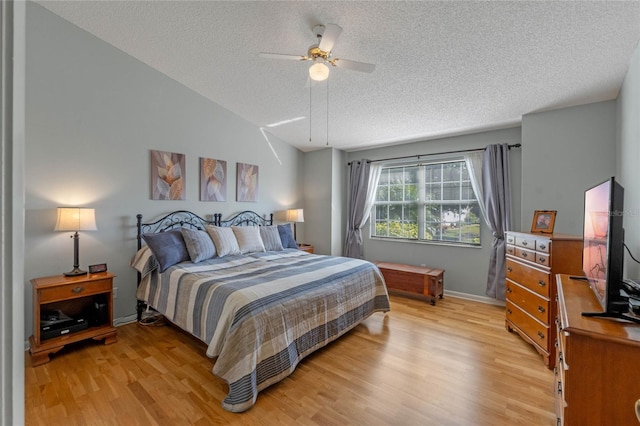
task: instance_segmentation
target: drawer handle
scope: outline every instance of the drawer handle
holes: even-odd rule
[[[558,394],[562,395],[562,382],[558,381],[557,390]]]
[[[507,312],[508,314],[512,314],[512,310],[509,308],[507,308]]]
[[[510,272],[514,271],[513,270],[512,267],[507,267],[507,271]]]
[[[526,240],[522,242],[523,247],[524,246],[527,246],[528,244]]]
[[[545,308],[542,306],[538,306],[538,310],[540,313],[544,313],[545,312]]]
[[[547,284],[542,280],[539,280],[538,282],[539,286],[543,287]]]
[[[541,250],[545,250],[546,249],[546,245],[544,244],[540,244],[539,246]]]
[[[509,286],[506,290],[507,293],[512,293],[512,290]]]
[[[527,258],[528,254],[525,252],[524,252],[520,255],[524,258]]]
[[[540,339],[544,339],[545,335],[541,332],[539,330],[537,334]]]
[[[562,351],[559,351],[558,358],[559,364],[563,363],[563,355]]]
[[[539,259],[539,263],[543,264],[546,263],[546,258],[544,257],[540,257]]]
[[[84,292],[84,287],[79,287],[81,286],[77,287],[76,287],[71,290],[71,292],[77,294],[82,292],[83,290]]]

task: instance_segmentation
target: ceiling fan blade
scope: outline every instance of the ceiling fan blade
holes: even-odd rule
[[[354,61],[349,60],[345,60],[336,58],[331,61],[332,64],[337,67],[348,69],[356,71],[370,73],[374,71],[376,65],[372,64]]]
[[[324,52],[330,52],[342,31],[341,27],[335,24],[327,24],[326,26],[319,45],[318,48]]]
[[[263,58],[281,59],[296,60],[309,60],[308,56],[298,55],[281,54],[275,53],[262,52],[258,55]]]

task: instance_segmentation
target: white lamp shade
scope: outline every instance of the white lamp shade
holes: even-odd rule
[[[304,222],[304,216],[303,209],[289,209],[288,211],[287,209],[286,220],[289,222]]]
[[[312,65],[309,69],[309,74],[311,79],[317,81],[323,81],[327,79],[329,75],[329,68],[324,64],[320,62],[316,62],[316,63]]]
[[[68,207],[59,207],[57,210],[57,221],[54,231],[92,231],[97,230],[95,218],[95,209],[90,208]]]

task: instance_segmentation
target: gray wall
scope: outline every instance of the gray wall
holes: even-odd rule
[[[271,136],[274,154],[258,128],[158,72],[33,3],[27,3],[26,142],[26,212],[25,337],[32,331],[31,287],[28,280],[37,277],[59,274],[72,268],[73,248],[68,232],[54,232],[57,206],[76,205],[95,207],[98,231],[80,233],[80,264],[84,269],[89,264],[104,262],[117,276],[114,283],[118,290],[113,312],[116,319],[132,315],[135,311],[136,274],[127,264],[136,249],[135,216],[139,212],[149,219],[176,209],[189,209],[203,216],[219,212],[226,215],[247,209],[265,213],[302,206],[302,177],[303,153]],[[186,154],[186,201],[150,201],[150,153],[152,149]],[[199,202],[199,156],[226,160],[228,177],[227,202]],[[236,161],[259,165],[260,190],[258,203],[235,203],[235,179]]]
[[[482,298],[485,294],[488,263],[492,241],[491,232],[483,220],[481,228],[482,247],[478,248],[424,243],[409,243],[376,239],[370,239],[369,220],[363,230],[365,259],[372,261],[378,260],[428,266],[445,269],[445,290],[464,293]],[[520,127],[440,139],[349,153],[348,161],[356,161],[364,158],[372,160],[409,155],[426,154],[466,149],[483,149],[487,144],[501,143],[520,144]],[[512,173],[513,218],[515,227],[519,228],[520,185],[521,154],[520,149],[511,149],[510,154]]]
[[[625,242],[636,258],[640,258],[640,46],[637,47],[633,56],[617,102],[617,123],[618,155],[616,176],[625,189],[625,213],[623,222],[625,229]],[[640,278],[640,266],[628,256],[625,259],[625,277]]]
[[[616,101],[610,101],[525,115],[522,121],[522,193],[527,195],[522,197],[522,231],[529,231],[534,210],[557,210],[554,232],[582,235],[583,199],[585,190],[615,175],[616,149]]]
[[[299,242],[313,244],[315,253],[322,254],[331,254],[332,246],[332,204],[333,184],[332,179],[333,157],[333,148],[304,153],[304,200],[305,228],[304,241],[298,238]]]

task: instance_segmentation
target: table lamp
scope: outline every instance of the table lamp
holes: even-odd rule
[[[304,216],[303,209],[289,209],[286,213],[286,221],[289,222],[293,222],[294,235],[294,239],[297,243],[296,228],[296,223],[303,223],[304,221]]]
[[[95,219],[95,210],[91,208],[69,207],[59,207],[57,210],[57,222],[54,231],[75,231],[75,233],[70,237],[74,239],[74,259],[73,270],[64,273],[65,276],[76,276],[88,274],[79,268],[79,236],[78,231],[92,231],[97,230]]]

